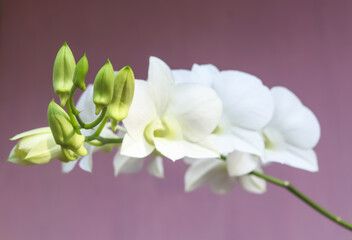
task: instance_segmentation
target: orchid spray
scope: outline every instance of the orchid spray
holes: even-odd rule
[[[249,192],[259,194],[266,192],[266,181],[286,189],[323,215],[346,229],[352,230],[352,225],[324,209],[294,187],[288,182],[264,174],[263,169],[270,163],[278,163],[313,172],[318,171],[317,157],[313,149],[320,139],[320,125],[313,112],[302,103],[294,93],[283,87],[275,87],[270,89],[264,85],[260,79],[250,74],[234,70],[222,71],[212,65],[200,65],[194,64],[191,70],[173,70],[163,61],[155,57],[150,57],[147,81],[135,79],[132,70],[128,65],[116,72],[108,59],[97,74],[93,85],[85,86],[85,80],[88,70],[88,60],[85,54],[77,63],[67,43],[60,48],[55,60],[53,72],[53,88],[60,100],[60,105],[53,100],[48,104],[48,127],[31,130],[14,136],[11,140],[19,140],[10,153],[8,161],[23,165],[46,164],[55,159],[62,161],[62,171],[68,173],[79,163],[80,168],[91,173],[93,169],[93,153],[99,151],[111,151],[115,148],[119,148],[113,160],[114,174],[140,172],[145,160],[150,174],[159,178],[164,178],[163,158],[175,161],[183,159],[189,166],[185,174],[185,191],[192,191],[199,187],[208,185],[213,192],[219,194],[229,193],[237,183]],[[83,93],[76,106],[72,98],[79,88]]]

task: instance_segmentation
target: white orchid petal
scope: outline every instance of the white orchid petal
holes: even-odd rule
[[[223,114],[230,120],[233,125],[252,130],[259,130],[269,122],[273,113],[273,100],[269,89],[261,83],[261,81],[255,76],[239,71],[223,71],[217,75],[213,85],[213,87],[220,97],[223,103]]]
[[[141,158],[145,157],[151,153],[155,148],[155,147],[151,145],[144,139],[143,135],[138,139],[136,140],[132,139],[130,135],[126,134],[124,137],[121,148],[121,155],[124,155],[132,157]]]
[[[231,134],[213,134],[208,137],[214,142],[215,149],[216,148],[219,153],[225,155],[231,152],[235,149],[235,143],[237,139],[236,137]]]
[[[78,162],[80,160],[78,159],[74,161],[64,162],[62,164],[62,172],[64,173],[68,173],[72,171]]]
[[[192,82],[195,83],[205,85],[211,87],[217,74],[219,73],[219,71],[214,65],[208,64],[202,65],[194,64],[192,67]]]
[[[105,126],[102,131],[100,135],[101,137],[108,138],[119,138],[113,131]]]
[[[216,159],[199,159],[190,166],[187,170],[185,174],[185,191],[187,192],[192,191],[197,188],[206,184],[208,184],[213,180],[214,176],[221,174],[227,174],[226,169],[226,165],[223,161]]]
[[[81,111],[79,115],[84,122],[86,123],[90,123],[94,121],[98,116],[99,115],[95,115],[95,105],[93,101],[93,88],[94,88],[92,84],[89,84],[86,89],[82,94],[78,101],[76,106],[77,110]]]
[[[284,137],[287,142],[298,147],[307,149],[312,148],[316,145],[320,137],[320,127],[319,123],[317,119],[311,110],[304,106],[298,98],[291,91],[286,88],[282,87],[275,87],[271,90],[275,103],[275,112],[273,118],[268,127],[276,128],[282,133]]]
[[[82,158],[79,163],[79,165],[81,169],[90,173],[92,173],[93,163],[92,158],[92,154],[89,154],[89,152],[86,156],[82,157]]]
[[[213,178],[210,184],[211,188],[212,191],[217,194],[224,194],[228,193],[234,188],[235,184],[235,178],[230,177],[225,173],[222,171],[220,172],[219,170],[219,173],[213,177]]]
[[[161,156],[157,156],[151,159],[150,160],[147,167],[149,173],[154,176],[158,178],[164,178],[163,158]]]
[[[173,76],[171,70],[167,64],[160,59],[154,57],[150,57],[149,61],[148,80],[149,85],[152,92],[152,97],[155,102],[156,108],[159,114],[162,114],[165,110],[168,104],[169,95],[172,88],[174,84]]]
[[[192,141],[199,141],[203,139],[207,136],[214,130],[218,123],[221,115],[222,109],[221,101],[214,90],[208,87],[190,83],[183,83],[176,85],[173,91],[168,108],[167,114],[175,117],[181,126],[185,139]]]
[[[312,150],[307,150],[298,148],[293,146],[288,145],[287,144],[286,149],[282,150],[270,151],[269,150],[265,152],[265,157],[261,161],[265,164],[272,162],[276,162],[300,169],[309,171],[314,172],[318,171],[318,166],[317,157],[314,151]]]
[[[242,176],[247,174],[252,171],[258,167],[260,162],[259,161],[258,157],[255,156],[250,154],[237,151],[234,151],[228,155],[226,163],[227,163],[227,170],[229,175],[232,176]]]
[[[143,135],[144,130],[147,125],[153,120],[157,117],[155,105],[152,98],[147,82],[140,80],[135,80],[135,91],[134,96],[128,116],[123,120],[123,124],[130,136],[134,138],[138,138]]]
[[[135,173],[141,170],[142,168],[144,159],[140,158],[136,158],[120,155],[120,153],[118,151],[113,160],[114,171],[114,175],[117,176],[121,173]]]
[[[253,175],[245,175],[237,178],[240,185],[247,191],[252,193],[261,194],[265,192],[266,192],[266,181]],[[262,172],[260,168],[259,168],[255,170],[261,172]]]
[[[184,83],[194,82],[192,80],[192,75],[190,70],[178,69],[174,70],[172,70],[172,74],[174,78],[175,84]]]
[[[200,142],[194,143],[187,141],[184,140],[183,143],[183,147],[185,154],[185,156],[192,158],[217,158],[219,157],[219,153],[214,147],[212,143],[206,139]]]
[[[231,128],[223,131],[219,133],[215,133],[211,135],[211,140],[215,142],[216,147],[221,154],[227,154],[235,150],[254,154],[260,157],[262,157],[264,153],[264,147],[265,147],[263,139],[259,132],[238,127],[231,127]]]
[[[163,155],[173,161],[179,160],[185,156],[183,140],[175,140],[164,138],[155,137],[154,140],[155,148]]]
[[[190,164],[189,165],[194,163],[198,160],[200,159],[197,159],[193,158],[185,157],[183,159],[186,164]]]

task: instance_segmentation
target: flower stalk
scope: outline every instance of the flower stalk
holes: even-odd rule
[[[276,178],[257,171],[252,171],[250,174],[274,184],[278,186],[282,187],[286,189],[294,195],[314,209],[327,218],[331,220],[337,224],[351,231],[352,231],[352,224],[349,223],[337,216],[328,211],[309,198],[297,189],[292,185],[291,185],[289,181],[284,181]]]

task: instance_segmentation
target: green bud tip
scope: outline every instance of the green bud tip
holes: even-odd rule
[[[116,75],[114,81],[114,92],[112,100],[108,107],[108,111],[110,118],[118,122],[122,120],[127,117],[133,99],[134,93],[135,82],[134,75],[132,70],[128,65],[119,71]]]
[[[85,91],[86,87],[85,83],[85,79],[88,72],[89,65],[88,64],[88,60],[86,56],[86,54],[84,54],[77,64],[74,74],[73,81],[76,87],[82,90],[83,91]]]
[[[107,61],[102,68],[101,68],[96,76],[94,83],[93,100],[96,106],[96,114],[100,113],[101,109],[104,107],[109,105],[112,99],[113,94],[114,82],[114,72],[113,67],[109,59]]]
[[[73,84],[73,77],[76,64],[73,54],[66,42],[65,42],[58,52],[55,59],[53,70],[53,87],[55,92],[60,98],[61,106],[65,105],[69,97],[70,92]]]

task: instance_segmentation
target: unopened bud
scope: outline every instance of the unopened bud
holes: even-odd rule
[[[60,49],[55,59],[53,71],[53,85],[55,93],[59,96],[60,100],[61,106],[64,106],[68,100],[73,83],[73,77],[76,64],[73,54],[66,42]]]
[[[114,80],[114,86],[113,97],[111,102],[108,107],[108,113],[111,119],[112,127],[113,131],[116,131],[116,129],[118,122],[126,118],[128,114],[133,98],[134,93],[135,81],[134,75],[132,69],[128,66],[126,66],[117,73]]]
[[[11,140],[16,140],[20,139],[16,145],[12,150],[9,156],[8,161],[13,163],[25,165],[42,164],[48,163],[54,159],[65,159],[61,153],[60,146],[56,144],[49,127],[40,128],[31,130],[14,136]]]
[[[57,104],[52,100],[49,105],[47,115],[50,128],[56,143],[61,146],[62,151],[66,157],[70,160],[74,160],[78,157],[77,155],[83,156],[87,154],[87,151],[84,146],[85,137],[77,133],[72,125],[69,117],[65,111]]]
[[[85,53],[84,55],[78,62],[74,72],[73,82],[77,88],[82,89],[80,90],[84,91],[86,90],[85,79],[86,76],[88,72],[89,64],[88,66],[88,61]]]
[[[114,72],[113,67],[109,60],[107,60],[107,63],[101,68],[96,76],[94,84],[93,99],[94,102],[96,106],[96,114],[99,114],[102,108],[108,106],[112,100],[114,83]]]

